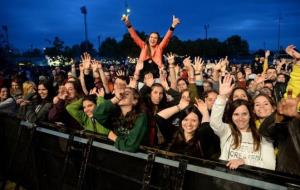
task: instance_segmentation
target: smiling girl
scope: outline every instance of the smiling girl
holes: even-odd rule
[[[248,101],[239,99],[232,102],[229,106],[228,112],[225,113],[228,123],[223,123],[222,119],[227,99],[235,85],[231,85],[232,77],[230,76],[225,76],[223,83],[220,81],[219,95],[213,106],[211,116],[210,124],[216,135],[218,135],[220,139],[221,151],[220,159],[228,161],[227,166],[231,169],[235,169],[242,165],[249,165],[268,169],[275,170],[275,157],[273,145],[260,136],[255,125],[255,119],[252,113],[252,109]]]

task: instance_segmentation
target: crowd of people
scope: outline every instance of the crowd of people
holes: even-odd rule
[[[265,56],[248,65],[231,64],[230,60],[226,57],[213,63],[207,62],[199,57],[192,58],[188,57],[179,61],[174,53],[168,52],[163,60],[163,52],[169,41],[176,26],[180,23],[179,19],[173,16],[172,24],[162,41],[156,32],[151,33],[146,41],[139,38],[126,15],[123,19],[133,40],[141,49],[139,60],[132,70],[124,66],[111,65],[107,67],[91,57],[87,52],[82,55],[80,64],[72,64],[70,68],[64,68],[56,67],[51,70],[45,70],[20,76],[18,72],[11,73],[4,81],[5,72],[0,75],[0,111],[14,113],[19,117],[30,122],[38,122],[42,121],[63,123],[65,128],[89,131],[107,136],[114,144],[116,148],[123,151],[136,152],[141,144],[199,158],[228,161],[227,166],[231,169],[235,169],[242,165],[247,165],[284,172],[300,176],[300,54],[292,44],[285,49],[291,59],[279,59],[270,64],[270,51],[265,51]]]

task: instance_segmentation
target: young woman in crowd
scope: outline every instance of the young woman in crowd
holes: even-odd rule
[[[206,104],[201,100],[197,98],[195,105],[196,106],[190,105],[190,98],[186,97],[185,93],[189,93],[185,90],[179,104],[165,109],[157,113],[156,118],[158,126],[160,130],[164,136],[168,141],[168,150],[170,151],[188,155],[200,158],[206,158],[217,159],[219,155],[218,146],[219,141],[217,136],[213,132],[209,125],[209,113]],[[171,119],[174,116],[178,118],[179,126],[174,125]],[[218,144],[212,144],[216,142]]]
[[[0,93],[0,112],[9,113],[16,113],[16,103],[14,99],[10,96],[9,92],[9,88],[4,86],[2,88],[1,86]]]
[[[147,143],[148,135],[147,115],[146,115],[144,106],[142,104],[139,94],[137,90],[129,87],[125,88],[122,87],[114,89],[115,95],[112,99],[108,100],[103,99],[103,103],[100,103],[96,108],[93,115],[96,120],[102,125],[110,129],[108,136],[109,139],[113,141],[116,148],[123,151],[136,152],[138,149],[140,144]]]
[[[172,25],[171,26],[164,37],[161,42],[159,42],[160,38],[158,32],[151,32],[147,41],[143,41],[138,35],[131,24],[129,20],[129,16],[127,15],[128,16],[123,16],[122,19],[124,22],[133,41],[140,47],[141,51],[139,58],[139,61],[141,61],[145,63],[144,68],[141,74],[142,75],[144,75],[139,78],[143,80],[143,76],[148,72],[152,72],[154,76],[154,78],[157,78],[159,74],[158,72],[158,68],[160,68],[164,67],[163,64],[163,52],[164,50],[167,46],[172,36],[173,32],[175,28],[180,22],[180,20],[174,16],[173,17]]]
[[[68,113],[66,109],[66,105],[82,97],[82,90],[80,84],[77,82],[68,81],[63,85],[59,87],[58,95],[53,98],[53,105],[49,112],[49,113],[48,117],[50,121],[55,122],[63,122],[65,126],[66,127],[70,129],[82,129],[83,127]]]
[[[21,85],[18,79],[12,79],[11,84],[10,91],[10,95],[16,100],[20,99],[22,95],[22,90]]]
[[[19,109],[19,113],[18,113],[21,118],[25,116],[26,112],[26,105],[30,103],[32,104],[36,104],[37,98],[37,93],[36,84],[32,81],[25,81],[22,85],[22,91],[23,93],[21,98],[17,100],[17,102],[20,106]]]
[[[299,151],[300,143],[300,127],[299,129],[300,123],[300,92],[299,88],[300,78],[300,53],[295,50],[293,45],[289,45],[286,49],[286,52],[295,59],[295,63],[293,66],[293,70],[290,75],[291,77],[287,89],[286,98],[283,98],[278,104],[276,110],[276,105],[269,96],[262,95],[258,95],[254,100],[255,112],[258,117],[259,121],[259,132],[266,138],[273,142],[278,147],[277,160],[276,170],[296,175],[300,175],[300,149]]]
[[[109,131],[109,130],[104,127],[96,121],[93,117],[93,111],[95,110],[96,106],[100,104],[103,100],[102,96],[104,96],[104,93],[102,88],[102,93],[95,88],[91,91],[90,95],[87,95],[83,98],[81,98],[72,102],[66,106],[66,109],[71,116],[76,119],[76,120],[80,125],[84,127],[85,130],[91,131],[105,135],[107,135]]]
[[[37,97],[37,101],[30,101],[28,104],[24,105],[26,108],[25,119],[31,122],[42,121],[48,121],[48,112],[52,105],[52,101],[54,93],[53,87],[51,83],[48,81],[43,81],[38,84],[38,86],[37,93],[38,91]],[[23,106],[22,104],[21,107]]]
[[[222,119],[227,99],[235,85],[231,85],[232,77],[226,74],[223,81],[219,80],[219,95],[212,109],[210,124],[216,135],[218,135],[220,139],[221,153],[220,160],[230,161],[226,165],[231,169],[235,169],[244,164],[273,170],[275,169],[275,157],[273,145],[260,136],[255,125],[255,121],[250,104],[248,101],[238,99],[232,102],[229,106],[228,112],[225,113],[228,118],[228,123],[223,123]]]
[[[257,120],[256,121],[256,127],[259,128],[260,128],[261,124],[263,124],[265,120],[265,119],[269,118],[268,121],[270,120],[269,116],[273,115],[272,118],[273,118],[272,120],[273,122],[275,118],[276,105],[275,101],[268,95],[263,93],[261,93],[256,96],[255,96],[253,100],[254,108],[254,112],[256,116]],[[267,122],[268,124],[266,125],[272,124],[268,122]]]
[[[144,84],[145,84],[140,90],[141,97],[147,108],[148,123],[149,129],[149,142],[151,146],[161,144],[165,143],[156,125],[156,122],[154,117],[159,111],[168,107],[167,98],[164,88],[160,83],[154,83],[154,81],[152,73],[149,73],[145,75]]]

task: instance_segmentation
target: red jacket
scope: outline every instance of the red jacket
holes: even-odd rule
[[[152,53],[151,58],[148,54],[147,56],[147,45],[137,34],[133,27],[129,27],[128,30],[131,36],[131,37],[137,45],[141,48],[141,52],[139,58],[140,61],[144,61],[150,58],[160,67],[163,67],[163,63],[162,58],[164,49],[165,49],[169,42],[172,36],[173,33],[174,32],[169,29],[161,42],[155,47],[153,52],[150,53]]]

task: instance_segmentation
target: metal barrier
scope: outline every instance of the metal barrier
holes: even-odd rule
[[[224,162],[219,162],[194,158],[149,147],[141,146],[140,152],[136,153],[123,152],[116,149],[105,137],[95,134],[84,133],[81,131],[68,131],[62,128],[57,128],[53,124],[45,123],[41,123],[37,125],[30,125],[22,123],[15,118],[3,117],[1,114],[0,119],[1,144],[4,148],[1,151],[0,155],[5,155],[1,165],[1,173],[2,189],[4,189],[7,181],[13,181],[17,184],[16,189],[20,186],[30,189],[137,189],[236,189],[300,189],[300,177],[271,171],[248,166],[244,166],[234,171],[227,169]]]

